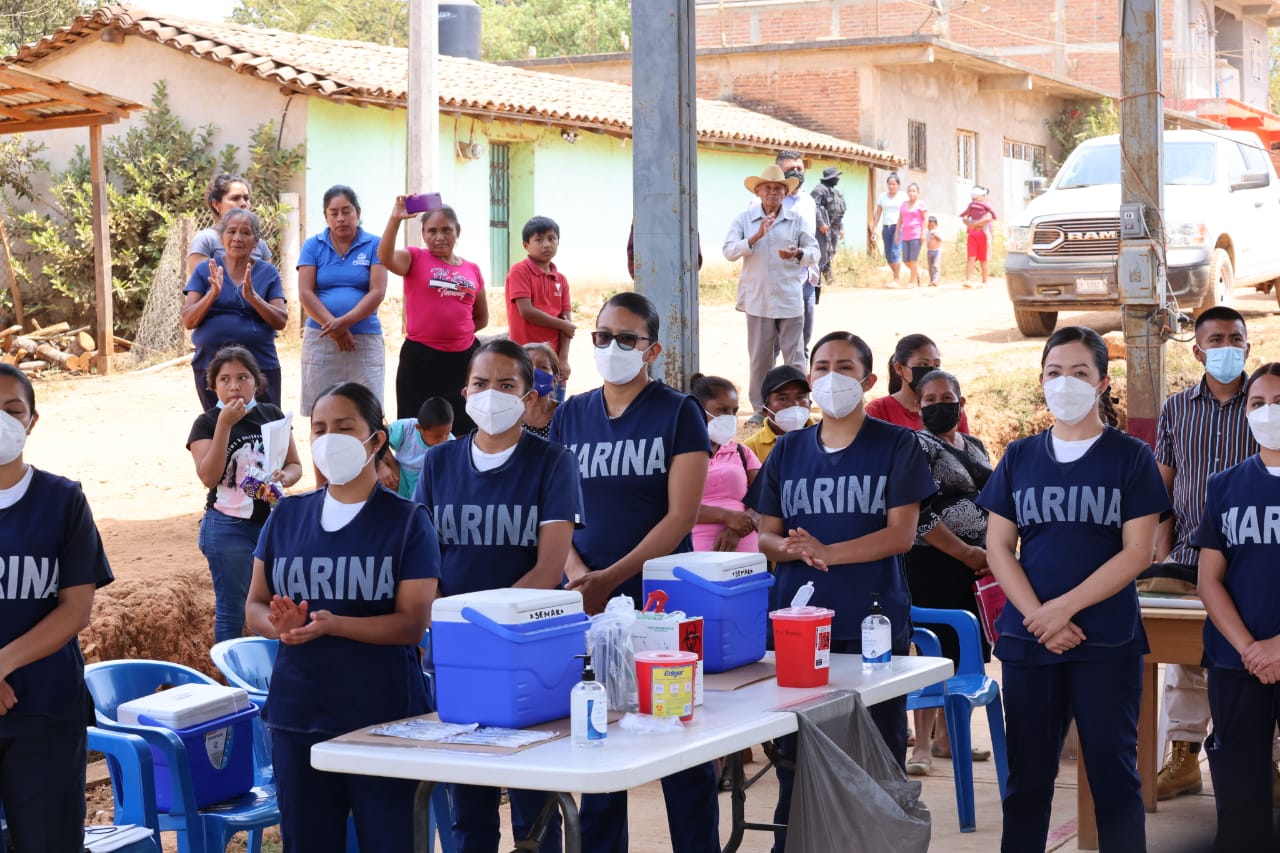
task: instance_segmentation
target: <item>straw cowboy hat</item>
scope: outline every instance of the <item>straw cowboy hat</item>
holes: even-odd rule
[[[758,186],[764,183],[776,183],[786,185],[788,195],[794,193],[800,184],[800,178],[787,178],[779,166],[775,164],[769,164],[760,175],[747,177],[744,181],[744,185],[750,192],[755,193]]]

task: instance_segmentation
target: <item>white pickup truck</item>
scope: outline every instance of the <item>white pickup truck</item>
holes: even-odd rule
[[[1198,311],[1216,304],[1230,304],[1235,286],[1250,286],[1269,292],[1280,278],[1280,238],[1275,229],[1280,217],[1280,184],[1266,148],[1253,133],[1225,130],[1166,130],[1163,137],[1164,219],[1168,287],[1183,311]],[[1118,135],[1086,140],[1065,161],[1047,192],[1034,199],[1008,227],[1007,286],[1019,330],[1030,337],[1052,334],[1059,311],[1089,310],[1120,306],[1116,275],[1119,236],[1120,177],[1121,153]]]

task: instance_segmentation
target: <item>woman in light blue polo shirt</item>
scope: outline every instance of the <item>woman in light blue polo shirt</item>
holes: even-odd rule
[[[385,295],[387,272],[376,256],[380,238],[360,228],[361,211],[355,191],[346,185],[334,185],[322,196],[327,229],[305,241],[297,264],[299,299],[308,316],[304,330],[301,363],[302,376],[301,413],[309,418],[314,400],[325,387],[342,382],[355,382],[370,388],[381,402],[383,396],[385,353],[382,330],[377,311]]]

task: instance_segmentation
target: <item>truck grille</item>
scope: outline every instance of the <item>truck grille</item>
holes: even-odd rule
[[[1031,251],[1037,256],[1055,258],[1113,256],[1118,253],[1119,235],[1119,217],[1099,217],[1101,218],[1073,219],[1037,222],[1033,231]]]

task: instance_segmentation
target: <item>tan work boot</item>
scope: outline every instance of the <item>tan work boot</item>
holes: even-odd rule
[[[1203,786],[1198,757],[1199,750],[1192,751],[1193,744],[1187,742],[1173,741],[1169,759],[1159,772],[1157,778],[1157,799],[1161,801],[1171,799],[1179,795],[1199,793]]]

